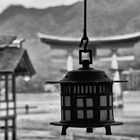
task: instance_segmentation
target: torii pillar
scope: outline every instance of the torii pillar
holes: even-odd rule
[[[73,69],[73,51],[72,50],[68,50],[67,53],[67,61],[66,70],[68,71],[72,71]]]
[[[121,70],[120,70],[118,65],[118,61],[131,61],[135,59],[135,56],[131,55],[133,56],[123,56],[121,57],[117,56],[117,50],[115,49],[112,50],[112,54],[111,58],[104,58],[99,60],[102,61],[111,61],[111,70],[113,73],[113,81],[121,81],[120,74]],[[124,105],[123,100],[123,94],[122,87],[120,82],[115,82],[113,85],[114,100],[113,105],[114,103],[114,107],[123,108]]]

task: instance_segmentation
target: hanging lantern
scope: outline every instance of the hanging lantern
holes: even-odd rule
[[[79,63],[83,66],[77,70],[70,71],[65,75],[63,79],[58,82],[46,82],[49,83],[60,83],[61,89],[61,120],[58,122],[52,122],[49,124],[53,125],[62,126],[62,135],[66,135],[66,131],[68,127],[73,127],[86,128],[87,132],[93,132],[93,128],[98,127],[105,127],[106,133],[106,135],[111,135],[111,126],[114,125],[119,125],[123,123],[119,122],[115,122],[113,112],[113,81],[106,75],[104,71],[97,70],[88,66],[93,63],[92,62],[92,51],[87,49],[87,45],[89,40],[86,34],[86,22],[85,20],[85,25],[84,34],[83,38],[82,38],[80,46],[84,45],[84,50],[79,50]],[[86,8],[86,4],[85,2],[85,6]]]
[[[111,125],[119,125],[123,123],[119,122],[115,122],[114,120],[113,109],[113,93],[112,89],[113,85],[113,81],[107,77],[107,75],[102,71],[97,70],[89,67],[89,65],[92,61],[92,54],[91,50],[80,50],[80,64],[82,64],[82,68],[80,68],[77,70],[71,71],[67,73],[63,79],[59,82],[61,87],[61,121],[59,122],[53,122],[50,124],[54,125],[63,126],[62,129],[62,135],[66,135],[66,129],[69,127],[80,127],[87,128],[87,132],[92,132],[92,128],[99,127],[105,127],[106,131],[106,135],[111,135]],[[90,60],[86,59],[82,61],[82,54],[87,52],[90,56]]]

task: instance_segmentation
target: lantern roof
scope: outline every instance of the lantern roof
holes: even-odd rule
[[[0,73],[11,73],[15,72],[16,75],[28,75],[32,76],[35,72],[34,68],[33,67],[27,52],[25,49],[16,47],[7,47],[3,48],[0,48]]]
[[[93,68],[87,67],[89,68],[84,68],[84,67],[82,68],[77,69],[79,70],[74,70],[67,73],[64,78],[59,82],[62,83],[94,83],[92,82],[97,83],[111,83],[114,81],[112,80],[106,75],[104,71],[97,70]]]

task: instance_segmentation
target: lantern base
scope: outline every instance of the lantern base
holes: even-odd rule
[[[111,128],[111,126],[117,125],[121,125],[124,123],[120,122],[107,122],[93,123],[94,124],[90,123],[78,123],[64,122],[52,122],[49,124],[57,126],[62,126],[62,130],[61,135],[66,135],[66,131],[68,127],[73,127],[82,128],[86,128],[86,132],[88,133],[92,133],[93,132],[93,128],[98,127],[105,127],[106,133],[106,135],[112,135]]]

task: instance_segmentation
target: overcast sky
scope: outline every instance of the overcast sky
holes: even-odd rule
[[[4,9],[11,4],[15,5],[16,4],[21,4],[27,7],[31,7],[44,8],[51,6],[61,5],[63,4],[68,5],[73,3],[77,1],[83,1],[81,0],[0,0],[0,12],[4,10],[2,9]]]

